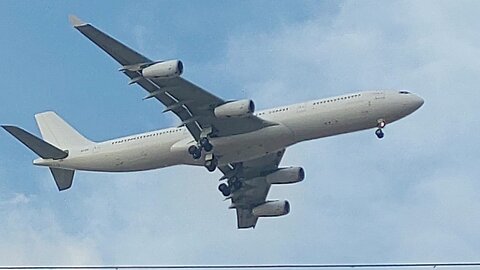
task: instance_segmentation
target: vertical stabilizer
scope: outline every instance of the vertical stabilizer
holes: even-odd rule
[[[54,112],[51,111],[40,113],[35,115],[36,121],[41,133],[44,140],[60,148],[64,149],[68,149],[74,147],[80,147],[94,143],[87,139],[67,123]]]

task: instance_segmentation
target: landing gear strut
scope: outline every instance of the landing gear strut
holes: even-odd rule
[[[375,133],[377,137],[377,138],[382,139],[384,136],[383,130],[382,130],[385,126],[386,124],[384,120],[379,120],[378,123],[377,127],[378,127],[376,131],[375,132]]]
[[[211,153],[210,153],[205,156],[205,166],[209,172],[212,172],[216,170],[218,164],[217,160],[213,154]]]

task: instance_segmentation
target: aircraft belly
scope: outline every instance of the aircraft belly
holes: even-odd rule
[[[75,157],[70,159],[64,160],[62,164],[58,164],[57,167],[69,168],[73,169],[91,171],[119,172],[140,171],[160,168],[178,164],[177,160],[170,154],[170,145],[166,144],[140,144],[127,148],[116,148],[102,149],[102,151],[85,156]]]
[[[287,127],[281,124],[274,126],[268,127],[249,133],[225,137],[213,138],[210,140],[214,147],[214,153],[219,159],[219,163],[222,164],[244,161],[260,157],[266,154],[276,151],[294,143],[295,138],[293,132]]]

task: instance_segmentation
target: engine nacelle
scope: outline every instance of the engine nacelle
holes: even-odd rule
[[[246,117],[252,115],[255,109],[254,101],[247,99],[246,100],[242,100],[234,101],[223,104],[219,106],[214,109],[214,113],[217,118],[222,118],[239,117],[237,118]]]
[[[142,76],[148,78],[161,78],[165,79],[172,78],[180,76],[183,72],[183,63],[179,60],[167,60],[169,61],[165,61],[153,64],[147,67],[142,70]]]
[[[282,216],[288,214],[290,211],[290,205],[288,201],[284,200],[282,201],[273,201],[267,202],[261,205],[256,207],[252,210],[252,214],[257,217],[273,217]]]
[[[299,167],[290,167],[288,168],[281,168],[274,172],[266,176],[266,179],[267,183],[272,184],[289,184],[299,182],[305,179],[305,173],[303,168]]]

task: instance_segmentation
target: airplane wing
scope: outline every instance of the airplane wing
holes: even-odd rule
[[[147,78],[143,77],[140,71],[135,71],[135,67],[137,68],[154,63],[153,61],[133,50],[91,25],[82,21],[74,16],[69,16],[70,21],[74,27],[118,62],[122,66],[120,70],[131,79],[130,84],[137,83],[149,93],[145,99],[151,98],[155,98],[167,107],[164,111],[171,111],[177,115],[190,132],[194,138],[198,141],[204,131],[211,130],[215,130],[215,136],[221,137],[250,132],[273,124],[252,115],[245,118],[220,119],[216,117],[213,112],[214,108],[227,102],[188,81],[180,77],[170,78]]]
[[[266,180],[266,175],[278,169],[279,164],[284,154],[285,150],[284,148],[283,150],[269,154],[257,159],[233,165],[219,167],[224,175],[223,179],[228,179],[229,183],[234,179],[242,182],[241,186],[239,189],[232,191],[232,193],[229,197],[231,200],[231,209],[236,209],[237,213],[237,225],[239,229],[255,227],[257,222],[258,218],[252,214],[252,210],[256,207],[266,202],[266,198],[270,188],[270,184]]]

